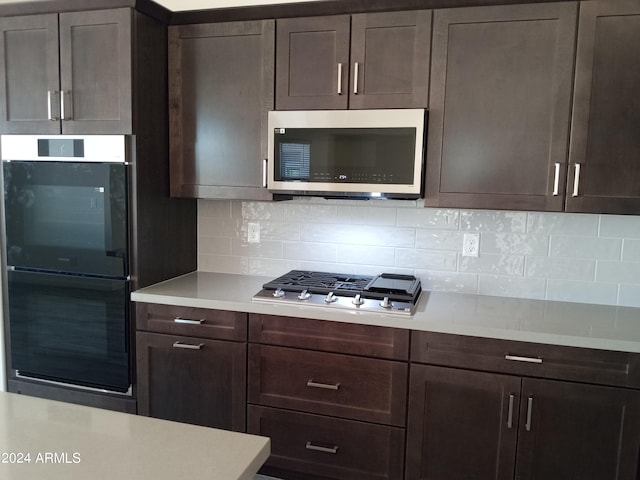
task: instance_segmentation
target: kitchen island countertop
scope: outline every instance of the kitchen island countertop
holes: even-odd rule
[[[266,460],[270,451],[270,439],[263,437],[173,422],[4,392],[0,392],[0,477],[4,480],[88,480],[119,479],[142,480],[206,479],[211,480],[250,480]]]
[[[246,275],[205,272],[197,271],[144,288],[132,293],[132,300],[142,302],[325,320],[492,338],[628,352],[640,353],[640,308],[512,298],[441,292],[423,291],[414,315],[410,316],[334,309],[323,307],[271,304],[252,301],[252,296],[272,278]]]

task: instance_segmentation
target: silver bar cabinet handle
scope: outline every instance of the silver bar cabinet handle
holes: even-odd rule
[[[48,120],[54,121],[55,120],[52,116],[52,91],[48,89],[47,94],[47,104]]]
[[[315,445],[311,442],[307,441],[305,447],[306,449],[325,453],[336,454],[338,450],[339,446],[327,447],[319,446]]]
[[[579,194],[579,183],[581,164],[575,162],[574,167],[575,171],[574,172],[574,179],[573,192],[572,196],[576,198]]]
[[[355,61],[354,66],[354,79],[353,92],[354,94],[358,94],[358,85],[359,67],[359,63]]]
[[[60,116],[61,120],[66,120],[65,115],[65,108],[64,93],[65,93],[62,89],[60,92]]]
[[[262,185],[265,189],[267,187],[268,175],[267,168],[268,164],[268,160],[267,159],[263,159],[262,170]]]
[[[337,93],[338,95],[342,95],[342,80],[343,64],[338,62],[337,67]]]
[[[507,360],[512,361],[516,361],[530,363],[542,364],[543,363],[543,359],[541,358],[529,357],[518,356],[514,355],[506,354],[504,358]]]
[[[513,412],[514,400],[514,396],[513,394],[509,394],[508,414],[507,423],[507,428],[511,430],[513,423]]]
[[[533,404],[533,397],[529,395],[527,402],[527,409],[526,422],[525,427],[526,431],[531,431],[532,414]]]
[[[188,349],[195,350],[199,350],[205,345],[201,343],[196,345],[194,344],[187,344],[177,341],[173,343],[173,347],[176,348]]]
[[[555,166],[554,181],[553,192],[553,196],[557,196],[559,193],[559,181],[560,167],[560,163],[556,161]]]
[[[319,383],[312,380],[308,380],[306,384],[308,388],[309,387],[318,388],[330,390],[338,390],[340,386],[340,383],[332,384]]]
[[[175,319],[174,317],[174,323],[189,324],[196,325],[200,325],[204,323],[205,319],[185,319],[180,317],[176,317]]]

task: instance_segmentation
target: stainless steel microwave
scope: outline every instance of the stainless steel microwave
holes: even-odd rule
[[[370,198],[420,198],[423,193],[423,152],[426,110],[422,109],[388,109],[382,110],[270,111],[268,118],[268,189],[275,194]]]

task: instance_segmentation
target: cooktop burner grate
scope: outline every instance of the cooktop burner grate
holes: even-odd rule
[[[357,276],[322,272],[294,270],[265,284],[262,288],[271,289],[281,288],[285,290],[302,292],[304,290],[314,293],[326,293],[333,292],[336,294],[343,292],[353,294],[364,291],[374,278],[371,276]]]

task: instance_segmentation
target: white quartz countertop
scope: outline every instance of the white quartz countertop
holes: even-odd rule
[[[178,479],[237,480],[250,480],[270,455],[270,439],[263,437],[161,420],[9,393],[0,392],[0,478],[4,480],[121,480],[174,480]]]
[[[424,291],[413,316],[343,310],[322,307],[268,304],[252,301],[252,296],[272,278],[207,272],[193,272],[182,276],[144,288],[132,293],[132,300],[143,302],[306,318],[382,326],[512,340],[640,353],[640,308],[623,307],[450,293]]]

